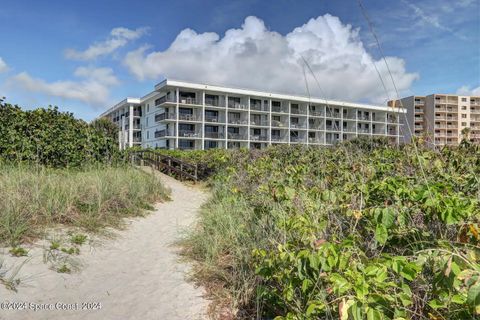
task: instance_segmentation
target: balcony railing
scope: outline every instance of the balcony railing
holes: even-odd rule
[[[286,113],[289,112],[281,107],[276,106],[272,106],[272,112],[281,113]]]
[[[326,130],[331,131],[340,131],[340,128],[335,126],[326,126]]]
[[[198,105],[202,104],[201,101],[194,98],[188,97],[180,97],[179,99],[179,103],[182,104],[194,105]]]
[[[286,137],[282,137],[278,135],[272,135],[271,138],[272,141],[276,141],[277,142],[281,141],[285,142],[288,141],[284,138]]]
[[[297,124],[290,124],[291,129],[292,128],[305,129],[307,128],[307,125],[305,124],[301,124],[295,123]]]
[[[356,119],[366,121],[370,121],[370,117],[368,116],[358,116],[358,118]]]
[[[133,142],[137,143],[142,142],[142,141],[141,137],[133,137]]]
[[[134,123],[133,125],[133,129],[136,130],[140,130],[142,129],[142,125],[137,123]]]
[[[179,130],[179,136],[182,137],[199,137],[200,135],[200,134],[194,131],[188,130]]]
[[[205,118],[205,122],[220,122],[219,119],[219,117],[206,116]]]
[[[141,117],[142,116],[142,112],[140,111],[134,111],[133,113],[134,117]]]
[[[179,120],[190,121],[202,121],[201,116],[199,116],[192,114],[181,114],[180,112],[179,116]]]
[[[305,138],[296,136],[290,136],[290,142],[304,142],[305,140]]]
[[[272,127],[286,127],[289,126],[285,123],[280,121],[275,120],[272,120]]]
[[[176,114],[174,113],[163,113],[155,115],[155,121],[157,122],[165,120],[175,120],[176,118]]]
[[[361,133],[368,133],[366,134],[370,133],[370,129],[360,128],[356,130],[358,131],[356,132]]]
[[[317,144],[319,143],[323,143],[323,141],[319,140],[321,139],[309,137],[308,140],[309,143],[313,143]]]
[[[155,138],[160,138],[168,136],[175,136],[175,135],[173,130],[168,130],[162,129],[164,130],[159,130],[155,131],[155,135],[154,133]]]
[[[160,98],[155,100],[155,106],[158,106],[164,103],[174,103],[176,102],[174,98],[172,97],[170,97],[164,96]]]
[[[228,104],[228,108],[232,109],[247,110],[248,110],[248,106],[244,104],[234,103],[229,102]]]
[[[264,135],[252,135],[250,138],[251,141],[267,141],[269,140],[268,136]]]
[[[291,112],[291,114],[302,115],[306,115],[306,111],[301,109],[292,109]]]
[[[247,120],[235,119],[228,119],[228,123],[231,124],[247,125],[248,123],[248,121]]]
[[[251,104],[250,107],[251,110],[259,111],[268,112],[268,106],[262,106],[262,104]]]
[[[311,116],[318,117],[323,117],[324,115],[324,113],[320,111],[309,111],[309,115]]]
[[[341,118],[341,114],[338,112],[331,112],[327,111],[326,113],[326,117],[331,118]]]
[[[225,133],[213,132],[205,132],[205,138],[218,139],[223,139],[225,137],[224,134]]]
[[[251,120],[250,123],[251,126],[269,126],[269,121],[267,120],[263,120],[257,121],[259,120],[255,121],[257,120]]]
[[[244,135],[237,133],[228,133],[227,135],[228,139],[237,140],[247,140],[247,136],[245,135]]]
[[[346,127],[348,128],[343,128],[343,131],[346,132],[354,133],[356,132],[356,128],[350,128]]]

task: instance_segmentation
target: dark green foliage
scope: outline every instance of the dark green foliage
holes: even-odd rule
[[[226,169],[219,171],[213,182],[214,195],[191,238],[189,252],[200,264],[201,278],[220,281],[230,294],[233,306],[244,318],[312,319],[474,319],[480,316],[480,147],[466,143],[457,148],[447,148],[437,151],[419,148],[418,155],[412,145],[393,147],[374,142],[374,147],[364,142],[342,144],[334,148],[314,148],[286,146],[243,154],[231,154]],[[229,228],[227,222],[236,222],[240,211],[242,215],[241,223]]]
[[[20,107],[6,103],[0,100],[0,160],[15,162],[25,162],[57,167],[65,167],[78,166],[95,162],[110,163],[119,159],[118,143],[113,124],[104,119],[95,121],[92,126],[81,120],[75,119],[71,113],[60,112],[57,107],[24,111]]]

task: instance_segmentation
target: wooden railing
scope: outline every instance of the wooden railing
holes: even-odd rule
[[[204,179],[211,173],[206,167],[190,163],[174,157],[163,155],[156,152],[146,150],[144,151],[135,151],[129,154],[131,162],[137,165],[149,166],[159,171],[182,181],[187,180],[198,181]]]

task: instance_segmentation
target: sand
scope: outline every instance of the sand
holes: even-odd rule
[[[81,270],[72,274],[63,274],[50,270],[42,258],[44,250],[40,248],[31,248],[27,262],[20,270],[18,276],[21,280],[17,293],[10,291],[0,284],[0,319],[171,319],[206,319],[207,302],[203,297],[204,291],[185,280],[190,267],[179,259],[178,250],[173,244],[179,237],[184,229],[193,223],[199,208],[208,196],[198,188],[185,185],[171,178],[161,174],[161,179],[171,190],[171,201],[158,204],[155,212],[141,218],[129,219],[124,230],[116,231],[113,239],[103,240],[101,246],[82,246],[78,259],[82,264]],[[15,258],[2,254],[7,266],[19,265],[25,258]],[[6,310],[6,301],[19,303],[25,310]],[[47,310],[31,310],[40,307]],[[74,310],[61,310],[66,308]]]

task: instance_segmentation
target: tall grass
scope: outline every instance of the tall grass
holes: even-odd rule
[[[117,227],[121,225],[123,217],[141,215],[145,209],[151,209],[151,203],[167,198],[167,191],[156,177],[134,168],[128,166],[120,167],[100,166],[72,169],[56,169],[33,166],[5,165],[0,164],[0,243],[7,244],[14,246],[28,238],[38,236],[44,227],[59,224],[69,225],[83,228],[89,231],[96,231],[107,226]]]

